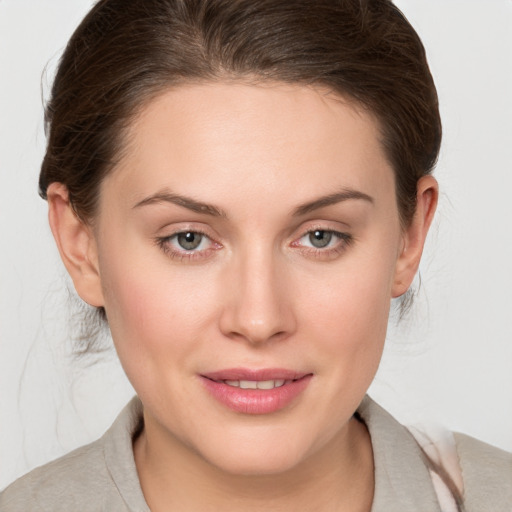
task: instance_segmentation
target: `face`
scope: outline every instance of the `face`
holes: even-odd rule
[[[102,299],[121,363],[145,407],[146,429],[223,470],[238,473],[270,473],[287,470],[323,451],[346,434],[350,419],[374,377],[382,353],[391,298],[396,295],[398,264],[404,241],[396,205],[394,174],[383,153],[376,121],[356,106],[322,90],[298,86],[225,84],[217,83],[171,89],[147,105],[131,127],[127,150],[119,166],[103,181],[95,237]]]

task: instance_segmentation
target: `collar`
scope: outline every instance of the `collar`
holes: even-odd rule
[[[359,407],[357,412],[368,428],[372,443],[375,471],[375,480],[374,501],[370,512],[411,512],[441,512],[429,472],[424,460],[424,456],[420,448],[408,430],[377,404],[367,395]]]
[[[108,431],[102,437],[103,448],[106,466],[115,486],[130,512],[150,512],[142,491],[135,464],[133,449],[133,439],[140,430],[142,423],[143,406],[139,399],[136,395],[124,408]]]
[[[429,472],[424,462],[424,457],[418,445],[408,430],[399,423],[367,395],[356,412],[367,427],[371,438],[375,470],[375,483],[374,500],[371,512],[437,512],[441,512],[431,480]],[[129,510],[133,512],[150,512],[143,495],[138,477],[133,454],[132,441],[135,435],[140,431],[142,418],[142,404],[138,397],[134,397],[122,411],[112,426],[105,434],[102,439],[106,465],[114,483]]]

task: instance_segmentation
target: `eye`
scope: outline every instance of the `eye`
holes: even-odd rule
[[[184,230],[165,237],[158,237],[156,240],[157,245],[163,250],[165,254],[174,259],[181,260],[187,259],[192,260],[208,258],[214,250],[221,248],[222,246],[214,241],[207,235],[199,231]]]
[[[321,228],[308,231],[298,239],[291,244],[296,247],[306,256],[314,256],[314,257],[331,259],[336,257],[346,250],[353,240],[352,235],[327,229],[319,229]]]
[[[313,247],[318,248],[324,248],[328,246],[331,242],[333,238],[333,232],[329,231],[320,230],[316,230],[311,232],[307,235],[308,241]]]
[[[179,233],[173,236],[170,240],[174,239],[181,249],[188,251],[199,249],[201,245],[203,245],[206,238],[203,234],[195,232],[190,231],[188,232]]]
[[[316,229],[311,231],[302,236],[298,242],[303,247],[308,247],[316,249],[328,249],[336,247],[350,240],[350,235],[333,231],[331,230]]]

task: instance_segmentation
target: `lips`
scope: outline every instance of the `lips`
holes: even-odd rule
[[[236,412],[247,414],[267,414],[279,411],[295,401],[306,388],[310,382],[313,375],[309,373],[300,372],[284,369],[255,369],[235,368],[206,373],[200,376],[203,384],[210,395],[223,405]]]

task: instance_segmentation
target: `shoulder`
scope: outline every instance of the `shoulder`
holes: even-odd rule
[[[105,511],[112,512],[126,512],[130,510],[149,512],[140,487],[134,460],[132,446],[133,438],[141,427],[142,415],[142,403],[135,397],[121,412],[114,423],[101,439],[78,449],[54,461],[35,469],[6,488],[0,495],[0,511],[5,512],[67,512],[77,510],[81,512]]]
[[[0,496],[0,509],[5,512],[52,510],[83,510],[84,500],[89,500],[95,496],[100,496],[108,490],[109,477],[104,461],[101,439],[86,446],[80,448],[63,457],[35,469],[16,481],[4,490]]]
[[[512,454],[463,434],[454,434],[464,485],[464,495],[468,512],[488,510],[499,512],[511,511],[512,507]]]
[[[418,502],[428,510],[440,510],[430,500],[435,500],[444,504],[452,502],[450,493],[446,502],[446,492],[450,492],[442,475],[448,476],[456,488],[462,490],[465,512],[512,512],[512,454],[463,434],[453,433],[443,428],[423,425],[420,429],[404,427],[367,396],[359,408],[358,413],[367,425],[372,439],[375,467],[375,501],[380,503],[371,510],[419,510]],[[436,485],[437,481],[435,477],[436,468],[441,469],[442,485]],[[442,510],[452,510],[454,505],[450,505]]]

